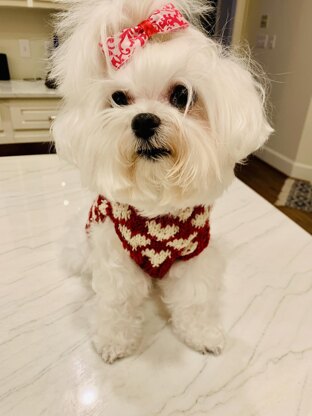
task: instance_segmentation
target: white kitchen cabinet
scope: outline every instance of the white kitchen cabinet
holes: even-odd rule
[[[33,100],[15,100],[10,103],[10,109],[12,125],[14,130],[28,130],[49,129],[51,121],[55,118],[57,111],[57,106],[58,100],[53,100],[49,99],[45,100],[39,100],[35,99]]]
[[[0,135],[4,132],[4,128],[2,118],[1,112],[0,114]]]
[[[27,7],[27,0],[0,0],[0,6],[20,7]]]
[[[52,98],[40,99],[36,98],[28,99],[23,99],[15,98],[11,99],[0,100],[0,144],[9,143],[17,143],[49,141],[51,140],[50,128],[52,122],[56,116],[61,101],[57,98]]]
[[[15,7],[21,7],[38,8],[57,9],[61,9],[65,8],[65,5],[61,4],[59,2],[52,0],[0,0],[0,6]]]
[[[58,9],[64,9],[64,5],[59,2],[51,0],[28,0],[30,4],[29,7],[39,8]]]
[[[13,134],[12,127],[10,120],[10,112],[8,103],[4,101],[0,100],[0,144],[3,143],[11,143],[12,141]]]

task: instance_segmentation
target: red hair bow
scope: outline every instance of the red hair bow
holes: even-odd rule
[[[118,69],[130,59],[137,47],[144,47],[150,37],[156,34],[163,33],[167,33],[178,30],[187,28],[189,24],[178,9],[177,10],[173,4],[169,3],[160,9],[155,11],[149,18],[132,28],[126,28],[120,33],[107,39],[107,44],[109,57],[114,68]]]

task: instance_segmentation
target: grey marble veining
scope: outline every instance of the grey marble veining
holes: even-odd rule
[[[92,295],[78,278],[66,276],[58,265],[59,240],[67,219],[81,207],[85,199],[85,193],[80,189],[78,173],[51,155],[0,159],[0,260],[1,264],[0,327],[0,416],[78,415],[169,416],[311,416],[312,411],[312,240],[310,236],[242,183],[237,180],[217,203],[212,216],[212,242],[226,260],[224,277],[223,320],[227,338],[227,347],[220,357],[204,356],[190,350],[175,338],[166,322],[166,316],[156,298],[146,304],[147,316],[143,342],[136,355],[110,366],[103,363],[91,346],[86,317],[89,302]]]

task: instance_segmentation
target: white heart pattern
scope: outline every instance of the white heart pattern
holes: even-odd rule
[[[179,232],[179,226],[175,225],[167,225],[166,227],[162,227],[161,224],[158,223],[154,220],[150,221],[146,221],[146,225],[148,228],[148,233],[153,237],[154,237],[159,241],[167,240],[174,236],[175,234]]]
[[[141,253],[145,256],[148,257],[150,262],[152,266],[156,268],[163,263],[166,259],[171,257],[171,252],[168,250],[164,251],[164,250],[159,251],[161,252],[157,252],[153,249],[146,249]]]
[[[151,243],[151,240],[145,237],[144,235],[138,234],[133,237],[130,229],[123,225],[119,225],[119,230],[123,237],[133,248],[133,250],[137,250],[137,248],[142,246],[146,246]]]
[[[192,225],[197,228],[203,228],[207,222],[210,216],[210,207],[205,207],[205,209],[203,213],[201,214],[197,214],[193,220],[192,218]]]
[[[193,212],[193,208],[189,207],[191,208],[182,209],[184,210],[179,210],[175,216],[174,214],[174,217],[179,219],[180,221],[185,222],[187,221],[190,216],[191,216]]]
[[[166,243],[166,245],[174,248],[178,250],[181,250],[186,248],[190,246],[192,242],[192,241],[198,234],[199,233],[195,232],[193,234],[192,233],[188,239],[175,239],[172,241]]]
[[[111,205],[114,217],[118,219],[119,220],[129,220],[131,215],[131,210],[130,212],[129,207],[127,204],[123,204],[116,202],[111,202]]]
[[[196,250],[198,246],[198,242],[196,241],[191,243],[182,251],[181,255],[184,256],[190,255],[192,253]]]
[[[103,200],[99,205],[98,207],[100,212],[102,213],[102,215],[106,216],[107,214],[107,212],[108,204],[106,200]]]

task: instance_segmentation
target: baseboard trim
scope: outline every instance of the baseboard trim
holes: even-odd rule
[[[263,147],[263,148],[256,152],[256,156],[265,162],[279,170],[288,176],[296,178],[305,180],[312,181],[312,166],[292,161],[291,159],[272,149],[266,146]]]

